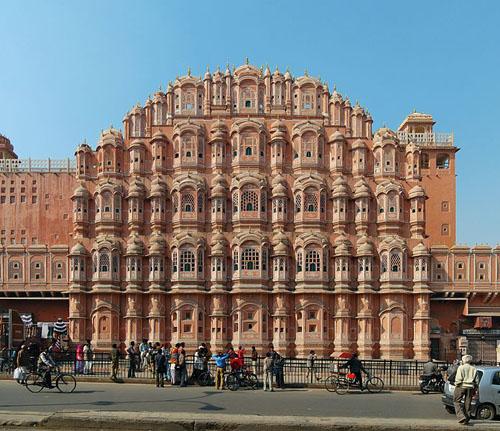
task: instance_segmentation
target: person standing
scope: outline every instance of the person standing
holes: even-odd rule
[[[119,365],[119,353],[118,349],[117,344],[113,344],[112,346],[111,353],[111,364],[112,368],[111,375],[111,379],[116,382]]]
[[[180,382],[179,386],[182,387],[186,387],[187,385],[188,378],[186,358],[185,343],[182,342],[180,345],[179,354],[178,364],[180,376]]]
[[[75,370],[77,374],[79,374],[83,373],[84,367],[84,357],[83,348],[82,344],[78,344],[76,348],[75,358],[76,360],[76,365]]]
[[[272,356],[270,352],[267,352],[266,356],[264,360],[264,380],[263,387],[264,391],[270,390],[272,392],[274,391],[273,386],[272,377],[273,373],[274,361]]]
[[[212,355],[212,359],[215,361],[216,365],[216,388],[217,390],[221,390],[223,389],[224,381],[224,373],[226,366],[226,361],[229,357],[228,353],[223,354],[223,353],[219,351],[216,355]]]
[[[177,371],[179,355],[179,350],[180,344],[176,343],[174,347],[172,348],[170,356],[170,360],[171,380],[171,384],[174,385],[176,384],[178,374]]]
[[[135,378],[136,362],[135,342],[131,341],[129,346],[127,349],[127,354],[129,362],[128,374],[128,378]]]
[[[83,348],[84,362],[84,374],[90,374],[92,373],[93,361],[93,349],[91,344],[91,340],[87,339],[85,344]]]
[[[459,423],[463,424],[467,424],[470,420],[471,403],[473,394],[477,381],[477,369],[471,365],[472,359],[472,355],[466,355],[462,357],[462,364],[458,367],[455,378],[455,388],[453,398],[456,415]],[[464,401],[462,406],[462,400]]]
[[[252,370],[255,375],[257,375],[257,369],[258,357],[258,353],[255,347],[256,346],[252,346],[251,351],[251,356]]]
[[[316,375],[315,366],[315,362],[317,358],[317,355],[316,355],[314,350],[310,350],[309,354],[307,358],[307,369],[306,380],[308,380],[310,375],[311,377],[311,383],[314,376],[315,378],[316,376],[316,380],[320,380],[319,379]]]
[[[154,355],[155,367],[156,387],[164,387],[165,374],[167,366],[167,361],[163,351],[161,347],[158,342],[157,350],[156,348],[156,354]]]

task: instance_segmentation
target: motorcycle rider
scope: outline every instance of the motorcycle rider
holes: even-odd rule
[[[429,378],[433,378],[438,372],[438,367],[436,362],[435,359],[431,359],[423,365],[423,375]]]
[[[39,372],[42,373],[43,371],[43,378],[44,384],[47,388],[52,389],[53,387],[51,377],[51,370],[56,367],[56,363],[52,357],[52,345],[43,350],[38,359],[38,364],[37,364]]]

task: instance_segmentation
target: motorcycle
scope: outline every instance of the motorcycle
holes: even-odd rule
[[[427,394],[430,392],[438,392],[443,393],[444,391],[445,381],[443,376],[443,372],[446,371],[447,367],[440,367],[437,372],[431,375],[419,375],[419,385],[420,389],[423,394]]]

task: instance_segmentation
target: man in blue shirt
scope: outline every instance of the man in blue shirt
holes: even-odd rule
[[[222,354],[222,352],[218,352],[217,354],[212,355],[212,359],[214,359],[216,364],[216,388],[217,390],[221,390],[223,389],[224,379],[224,373],[226,365],[226,361],[229,357],[229,354],[225,353],[226,354]]]

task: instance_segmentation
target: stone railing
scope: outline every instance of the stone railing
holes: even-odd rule
[[[47,159],[43,160],[25,159],[0,159],[0,172],[50,172],[59,173],[63,172],[74,173],[76,170],[76,159],[67,159],[59,160]]]
[[[454,147],[454,138],[453,133],[410,133],[401,131],[397,133],[399,139],[402,144],[408,144],[411,142],[417,145],[422,146],[441,146]]]

